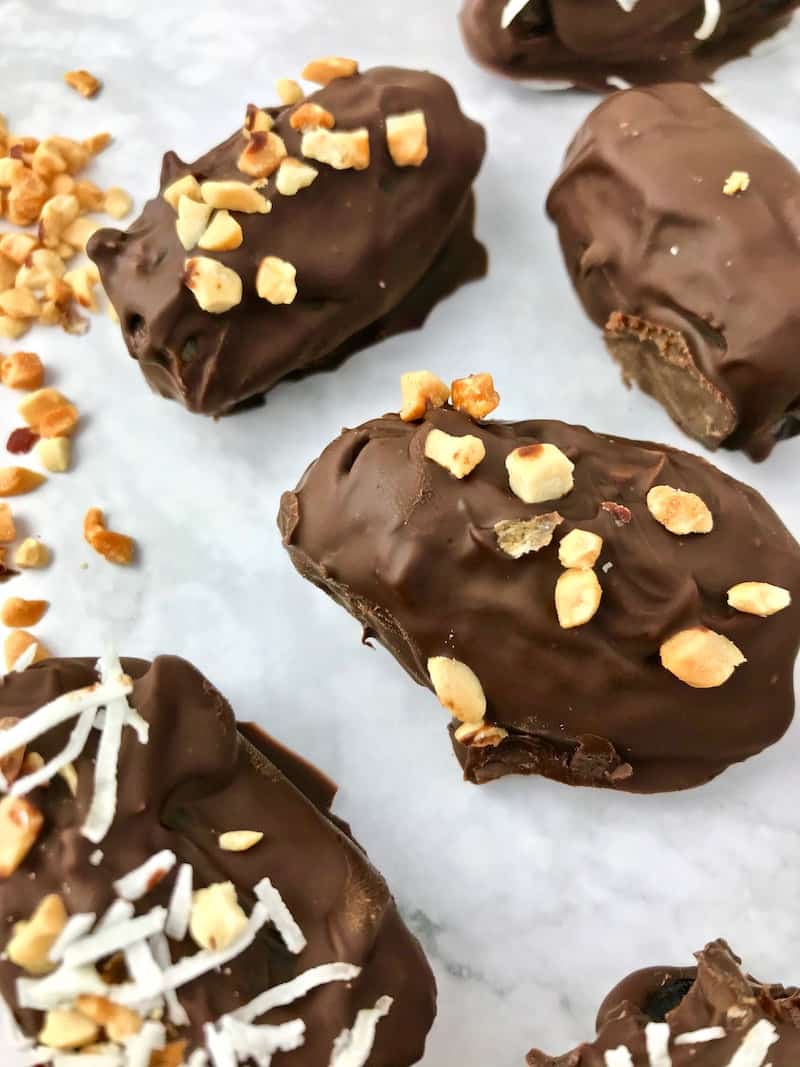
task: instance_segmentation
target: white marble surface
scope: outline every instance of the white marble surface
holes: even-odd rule
[[[508,780],[480,789],[462,784],[446,735],[444,715],[432,695],[416,687],[383,651],[362,648],[357,625],[295,573],[281,549],[274,522],[279,496],[339,429],[396,406],[399,374],[427,365],[447,378],[476,369],[491,369],[503,396],[502,417],[558,416],[613,433],[648,436],[691,448],[657,405],[622,388],[594,328],[581,317],[541,206],[566,142],[595,100],[572,94],[534,94],[510,87],[472,66],[456,30],[457,0],[342,1],[170,0],[160,4],[99,0],[1,0],[1,109],[19,132],[85,134],[108,127],[118,140],[95,168],[100,181],[152,195],[162,151],[170,147],[189,158],[231,132],[247,101],[272,102],[274,78],[294,75],[314,54],[353,54],[366,66],[387,62],[431,68],[453,79],[466,110],[489,128],[490,151],[478,184],[480,234],[492,251],[491,275],[439,307],[425,329],[362,352],[337,371],[275,389],[264,408],[215,425],[150,395],[110,321],[99,319],[83,340],[44,330],[29,339],[87,418],[78,443],[76,470],[19,502],[17,511],[56,551],[50,570],[16,580],[14,592],[46,595],[53,605],[40,632],[57,654],[93,654],[110,628],[123,652],[143,656],[169,651],[192,658],[230,698],[241,715],[253,717],[343,782],[338,805],[394,888],[405,916],[425,945],[440,983],[440,1012],[424,1063],[438,1067],[519,1067],[531,1043],[558,1053],[590,1034],[597,1003],[618,978],[640,965],[681,961],[716,934],[728,937],[758,975],[798,981],[799,725],[778,746],[699,791],[652,798],[579,791],[538,780]],[[727,101],[799,159],[800,21],[787,34],[719,77]],[[768,464],[756,467],[741,455],[720,454],[722,468],[755,484],[800,533],[796,491],[800,440],[782,445]],[[142,550],[140,564],[128,572],[106,565],[81,542],[81,515],[92,504],[106,505],[113,526],[136,535]],[[89,104],[61,86],[65,67],[85,65],[105,80],[104,94]],[[15,424],[9,396],[0,397],[4,433]]]

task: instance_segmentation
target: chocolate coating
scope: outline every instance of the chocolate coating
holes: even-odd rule
[[[756,1024],[767,1029],[771,1039],[767,1059],[736,1059],[736,1064],[769,1063],[774,1067],[795,1067],[800,1057],[800,993],[797,989],[761,983],[741,971],[740,962],[724,941],[718,939],[696,955],[696,968],[649,968],[629,976],[612,991],[601,1006],[597,1021],[597,1038],[560,1057],[550,1057],[535,1049],[527,1057],[528,1067],[607,1067],[604,1054],[621,1047],[629,1051],[633,1067],[650,1067],[654,1061],[648,1054],[645,1029],[651,1023],[667,1023],[669,1030],[669,1055],[672,1067],[730,1067],[746,1036]],[[717,1026],[726,1032],[718,1038],[676,1044],[676,1038]],[[667,996],[674,1004],[664,1018],[652,1006]]]
[[[740,119],[695,85],[672,84],[614,94],[591,113],[568,150],[564,167],[548,198],[548,211],[556,223],[567,268],[587,313],[601,327],[626,379],[633,380],[662,403],[680,427],[712,449],[719,445],[746,450],[754,459],[763,459],[779,440],[800,432],[800,365],[796,352],[800,320],[795,281],[800,273],[800,171]],[[749,175],[749,188],[730,196],[722,192],[727,179],[735,170]]]
[[[320,1065],[329,1061],[333,1041],[343,1028],[351,1026],[356,1012],[385,994],[395,997],[391,1012],[380,1024],[369,1067],[407,1065],[420,1059],[435,1012],[435,982],[419,946],[402,923],[385,882],[329,809],[336,789],[325,777],[251,725],[238,732],[230,705],[196,669],[181,659],[162,655],[152,663],[125,659],[122,666],[136,680],[130,702],[150,724],[150,743],[144,747],[126,730],[121,752],[117,817],[103,845],[100,866],[89,863],[95,847],[79,833],[92,796],[94,739],[76,762],[79,784],[76,801],[60,778],[30,796],[46,817],[45,831],[18,871],[0,882],[0,915],[3,930],[31,914],[45,894],[60,893],[70,913],[104,910],[113,900],[112,882],[164,848],[195,869],[195,888],[230,879],[247,911],[253,904],[252,888],[265,874],[273,880],[309,942],[300,956],[291,955],[269,925],[251,947],[219,973],[208,974],[177,991],[192,1024],[179,1038],[201,1039],[202,1024],[246,1002],[264,990],[320,963],[340,960],[362,966],[362,974],[351,983],[322,986],[301,1000],[268,1016],[271,1023],[301,1016],[307,1023],[306,1044],[290,1054],[278,1053],[275,1063]],[[24,717],[58,695],[97,681],[91,660],[51,660],[19,674],[7,675],[0,689],[0,715]],[[218,835],[230,829],[261,830],[264,840],[248,852],[224,852],[217,843]],[[70,723],[39,738],[33,746],[47,760],[65,746]],[[18,968],[5,959],[0,960],[0,992],[13,1009]],[[170,875],[136,907],[140,912],[169,902],[173,879]],[[15,1012],[25,1032],[35,1036],[42,1023],[37,1012]],[[171,944],[176,957],[197,951],[189,938],[181,945]]]
[[[722,0],[722,13],[710,37],[701,40],[695,36],[704,21],[704,0],[638,0],[628,12],[618,0],[531,0],[506,29],[501,22],[507,0],[465,0],[460,19],[465,42],[476,60],[492,70],[515,79],[540,79],[546,82],[563,82],[585,90],[609,91],[609,78],[622,79],[632,84],[651,84],[667,80],[705,81],[727,61],[750,52],[754,45],[775,33],[787,23],[799,0]]]
[[[488,707],[487,720],[508,729],[509,737],[496,748],[454,747],[468,779],[480,783],[509,773],[540,774],[566,783],[644,792],[683,789],[706,781],[779,739],[793,714],[792,668],[800,639],[800,548],[760,495],[700,459],[662,445],[614,439],[556,421],[478,422],[447,407],[412,425],[391,414],[342,433],[309,468],[295,491],[283,495],[278,524],[297,571],[342,603],[421,685],[431,685],[426,666],[429,656],[452,657],[470,666],[482,684]],[[703,690],[687,687],[659,664],[659,645],[676,632],[701,623],[735,641],[748,660],[723,687]],[[558,540],[576,527],[599,534],[605,542],[595,569],[604,593],[599,611],[587,625],[566,631],[558,625],[553,592],[559,575]],[[528,506],[511,493],[504,459],[514,448],[539,442],[555,443],[575,464],[575,489],[561,499]],[[716,527],[711,534],[676,537],[654,520],[644,502],[649,488],[662,483],[699,494],[711,509]],[[432,426],[456,436],[475,435],[484,443],[487,457],[461,482],[424,456],[424,441]],[[499,549],[494,524],[556,511],[564,518],[551,545],[518,560]],[[745,578],[787,586],[795,600],[787,610],[767,620],[734,612],[726,603],[726,589]],[[606,502],[624,505],[621,513],[603,507]]]
[[[183,281],[186,252],[176,236],[176,211],[160,196],[150,201],[127,233],[106,229],[93,236],[88,251],[100,269],[103,284],[119,315],[126,345],[154,391],[182,402],[191,411],[219,416],[264,393],[286,376],[331,365],[356,350],[392,333],[421,326],[434,304],[463,283],[486,273],[486,252],[472,235],[474,204],[472,187],[485,151],[483,127],[465,117],[448,82],[430,73],[379,67],[361,75],[339,79],[308,98],[333,113],[338,131],[368,127],[372,161],[365,171],[339,171],[317,162],[318,176],[311,186],[290,197],[277,193],[274,174],[260,190],[273,204],[267,215],[234,213],[245,237],[239,249],[212,255],[242,277],[244,294],[241,304],[217,316],[203,311]],[[251,180],[236,167],[246,142],[240,129],[230,138],[190,165],[171,153],[165,155],[160,189],[189,173],[201,180]],[[421,167],[396,167],[386,146],[385,118],[420,108],[426,115],[429,155]],[[256,294],[255,279],[259,262],[267,255],[289,260],[297,270],[298,296],[290,306],[274,306]],[[294,106],[270,111],[290,156],[301,158],[301,133],[290,127]]]

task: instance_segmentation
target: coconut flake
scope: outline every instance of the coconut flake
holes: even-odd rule
[[[306,947],[307,941],[301,930],[281,896],[268,877],[264,877],[254,888],[255,896],[268,908],[270,919],[280,934],[287,949],[294,954],[300,954]]]
[[[374,1043],[378,1022],[389,1013],[393,1003],[392,997],[382,996],[372,1009],[363,1009],[358,1012],[352,1029],[344,1029],[334,1041],[329,1067],[362,1067],[367,1062]]]
[[[174,883],[168,909],[168,915],[165,931],[168,937],[173,940],[179,942],[186,938],[190,921],[193,895],[193,870],[190,864],[184,863],[179,868]]]
[[[637,5],[638,0],[617,0],[618,4],[623,11],[627,13],[631,13]]]
[[[721,15],[721,5],[720,0],[704,0],[705,4],[705,10],[703,22],[694,35],[697,40],[707,40],[712,36],[718,25]]]
[[[646,1048],[648,1055],[650,1067],[672,1067],[672,1060],[669,1052],[670,1030],[669,1024],[651,1022],[646,1025],[645,1032]]]
[[[159,988],[162,980],[162,970],[157,963],[149,946],[146,942],[140,941],[128,947],[124,952],[127,969],[134,983],[152,988]]]
[[[312,990],[320,986],[334,982],[354,980],[361,972],[361,967],[347,963],[336,962],[317,966],[302,973],[291,980],[268,989],[245,1005],[231,1013],[232,1017],[243,1022],[251,1022],[276,1008],[288,1005],[303,997]]]
[[[205,1042],[212,1061],[215,1067],[237,1067],[237,1057],[232,1045],[230,1037],[215,1029],[214,1024],[206,1024],[204,1028]]]
[[[503,30],[508,29],[515,20],[529,4],[530,0],[507,0],[502,12],[500,25]]]
[[[675,1045],[685,1045],[702,1043],[710,1041],[722,1039],[726,1036],[726,1032],[721,1026],[715,1026],[704,1028],[678,1035],[674,1039]]]
[[[151,857],[141,865],[113,883],[113,888],[119,897],[132,902],[138,901],[148,894],[176,864],[177,860],[175,853],[170,850],[162,850]],[[154,882],[157,875],[161,876]]]
[[[149,1021],[144,1024],[139,1032],[126,1041],[126,1067],[149,1067],[150,1062],[153,1052],[164,1048],[166,1040],[166,1031],[163,1024],[153,1021]]]
[[[118,763],[122,740],[122,733],[128,706],[126,700],[117,700],[107,704],[105,720],[98,747],[95,765],[95,776],[92,802],[81,831],[83,836],[95,844],[99,844],[105,837],[113,822],[116,813],[118,785]]]
[[[19,673],[23,672],[32,665],[35,660],[39,650],[39,643],[35,641],[27,647],[15,661],[9,672],[10,673]]]
[[[61,933],[51,947],[48,956],[51,961],[58,962],[62,959],[65,949],[75,941],[85,936],[93,928],[96,918],[96,913],[76,913],[69,918]]]
[[[273,1054],[279,1051],[288,1052],[296,1050],[304,1044],[306,1027],[303,1020],[298,1019],[276,1026],[255,1026],[237,1021],[230,1016],[225,1016],[217,1023],[221,1030],[228,1038],[238,1059],[242,1062],[254,1062],[259,1067],[270,1067],[270,1062]]]
[[[605,1067],[634,1067],[633,1059],[629,1050],[626,1046],[621,1045],[615,1049],[605,1051],[604,1056],[604,1061]]]
[[[762,1019],[753,1026],[744,1037],[740,1046],[729,1062],[728,1067],[763,1067],[770,1047],[779,1040],[779,1035],[773,1023],[766,1019]]]
[[[77,997],[84,994],[106,996],[108,989],[93,967],[69,968],[63,965],[56,971],[42,979],[19,978],[16,982],[16,997],[19,1008],[46,1011],[72,1005]]]
[[[155,934],[163,931],[166,918],[166,908],[156,907],[149,912],[137,917],[104,928],[68,947],[64,955],[65,967],[75,967],[93,963],[124,949]]]
[[[98,924],[96,932],[103,930],[133,918],[135,911],[133,905],[126,901],[122,900],[116,900],[109,907]]]
[[[169,943],[165,934],[158,934],[150,939],[150,944],[155,960],[162,972],[172,966],[172,961]],[[190,1022],[189,1016],[178,998],[175,990],[167,990],[165,994],[169,1020],[176,1026],[188,1026]]]
[[[208,1056],[204,1049],[196,1049],[189,1057],[187,1063],[187,1067],[208,1067]]]
[[[65,766],[78,757],[83,750],[92,728],[95,712],[94,707],[82,711],[70,735],[69,741],[62,751],[46,763],[39,769],[15,781],[10,790],[11,796],[25,796],[40,786],[48,782]]]
[[[89,857],[89,862],[91,865],[96,867],[101,865],[104,859],[104,854],[103,850],[98,848],[91,853]]]

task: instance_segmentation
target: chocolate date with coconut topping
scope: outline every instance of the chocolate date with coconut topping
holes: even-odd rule
[[[800,1060],[800,990],[762,983],[742,972],[741,963],[724,941],[716,940],[696,954],[697,966],[688,968],[654,967],[635,972],[618,985],[603,1002],[597,1018],[597,1038],[562,1056],[551,1057],[535,1049],[527,1056],[527,1067],[766,1067],[794,1067]]]
[[[800,324],[795,280],[800,276],[800,171],[756,132],[696,85],[672,84],[615,94],[595,109],[576,136],[548,200],[548,211],[556,223],[567,268],[588,315],[605,330],[605,340],[624,377],[655,397],[683,430],[709,447],[742,448],[758,461],[768,455],[777,441],[800,433],[800,367],[795,350]]]
[[[476,60],[495,72],[520,80],[532,81],[544,88],[574,87],[604,92],[623,83],[652,84],[668,80],[705,81],[727,61],[750,52],[754,45],[777,32],[787,23],[799,0],[465,0],[461,15],[461,25],[466,44]]]
[[[101,660],[100,681],[90,660],[51,660],[7,677],[0,691],[3,797],[0,803],[0,913],[5,938],[0,966],[0,992],[31,1064],[100,1043],[114,1061],[155,1065],[197,1063],[191,1053],[203,1049],[210,1062],[251,1065],[275,1055],[274,1064],[339,1064],[334,1044],[348,1045],[350,1064],[409,1065],[420,1059],[435,1010],[435,982],[418,944],[403,925],[384,881],[330,809],[336,788],[327,778],[252,725],[237,724],[228,703],[194,666],[166,655],[151,662]]]
[[[244,128],[191,165],[171,153],[165,155],[159,194],[127,232],[105,229],[95,234],[88,248],[118,315],[126,345],[153,389],[196,412],[220,416],[262,395],[284,377],[334,364],[356,350],[393,333],[421,326],[434,304],[463,283],[486,273],[486,252],[473,236],[474,197],[471,190],[486,148],[483,128],[463,115],[449,82],[425,72],[384,67],[353,74],[354,65],[327,59],[307,68],[317,80],[335,79],[308,98],[282,108],[248,110]]]
[[[416,681],[432,689],[452,716],[451,739],[468,780],[480,783],[508,774],[540,774],[565,783],[643,792],[674,790],[699,785],[778,740],[793,718],[793,666],[800,639],[800,547],[759,494],[696,457],[663,445],[606,437],[581,427],[545,420],[514,423],[479,420],[444,403],[449,388],[423,371],[404,381],[404,417],[390,414],[343,432],[308,469],[296,489],[282,498],[279,520],[284,542],[297,571],[335,599],[390,651]],[[449,441],[449,466],[427,442]],[[461,452],[476,460],[465,473]]]

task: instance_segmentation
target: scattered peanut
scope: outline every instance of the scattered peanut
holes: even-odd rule
[[[23,288],[12,288],[0,294],[0,313],[13,319],[36,319],[40,313],[39,303],[31,291]]]
[[[320,128],[325,129],[333,129],[335,125],[335,118],[328,110],[313,102],[306,102],[294,111],[290,118],[290,124],[293,129],[303,131],[311,130]]]
[[[0,771],[7,785],[11,785],[18,777],[23,767],[26,757],[26,746],[24,745],[0,757]],[[16,717],[9,716],[0,718],[0,731],[6,731],[17,725],[20,720]]]
[[[47,1047],[62,1050],[74,1050],[92,1044],[98,1039],[100,1031],[95,1023],[77,1011],[59,1009],[49,1011],[46,1016],[44,1026],[38,1037],[39,1043]]]
[[[238,274],[218,261],[207,257],[198,256],[186,259],[184,280],[187,287],[192,291],[199,306],[204,310],[212,314],[221,314],[238,305],[242,299],[242,281]]]
[[[132,562],[134,551],[134,540],[127,536],[107,529],[101,508],[91,508],[86,514],[84,521],[84,537],[87,543],[99,554],[112,563],[119,565],[126,565]]]
[[[48,649],[31,634],[23,630],[14,630],[7,635],[4,642],[4,659],[7,671],[11,671],[22,655],[33,645],[37,646],[34,663],[50,658],[51,654]]]
[[[46,545],[34,538],[28,537],[18,547],[14,555],[14,565],[24,569],[40,569],[46,567],[50,561],[50,552]]]
[[[398,167],[421,166],[428,157],[427,129],[425,115],[422,109],[410,112],[386,117],[386,132],[387,144],[392,160]]]
[[[52,437],[41,439],[35,447],[36,454],[45,469],[53,473],[63,473],[69,469],[71,457],[71,443],[69,437]]]
[[[429,407],[438,408],[446,404],[450,393],[448,386],[439,378],[430,371],[423,370],[416,372],[409,372],[402,375],[401,380],[402,407],[399,417],[404,421],[409,422],[424,418],[426,412]]]
[[[27,468],[17,467],[0,468],[0,497],[5,497],[25,494],[38,488],[45,480],[44,476]]]
[[[740,612],[756,615],[765,618],[784,610],[792,603],[791,593],[785,588],[761,582],[747,581],[736,585],[729,589],[727,595],[728,604]]]
[[[239,224],[227,210],[216,212],[210,224],[198,241],[198,247],[206,251],[230,251],[241,246],[243,239],[242,229]]]
[[[734,196],[738,193],[746,191],[750,185],[750,176],[748,172],[735,170],[728,176],[723,186],[723,193],[727,196]]]
[[[4,625],[13,628],[22,628],[36,625],[43,617],[49,605],[47,601],[41,600],[26,600],[19,597],[10,597],[5,601],[0,609],[0,619]]]
[[[64,78],[65,83],[70,87],[74,89],[82,96],[86,98],[90,98],[96,95],[102,87],[102,82],[85,69],[79,69],[65,73]]]
[[[200,184],[194,176],[190,175],[186,175],[172,183],[166,188],[162,194],[163,198],[177,211],[180,199],[184,196],[199,202],[202,201],[202,197]]]
[[[659,485],[650,489],[647,495],[647,507],[653,517],[671,533],[681,536],[694,533],[701,534],[710,533],[713,529],[713,517],[705,502],[696,494],[675,489],[665,485]]]
[[[49,415],[65,407],[71,406],[66,397],[56,389],[50,388],[44,388],[28,394],[17,404],[17,411],[26,423],[38,433],[43,420]]]
[[[515,448],[506,458],[506,466],[509,476],[510,487],[513,493],[524,502],[532,504],[562,498],[572,491],[574,465],[557,446],[543,442]]]
[[[57,966],[49,959],[49,952],[66,925],[68,916],[61,897],[56,894],[52,894],[43,898],[30,918],[19,922],[13,927],[12,936],[6,947],[5,953],[12,962],[30,974],[38,976],[51,972]]]
[[[7,544],[16,541],[17,531],[9,503],[2,502],[0,505],[0,543]]]
[[[190,922],[190,934],[199,947],[215,951],[224,950],[241,934],[247,924],[247,918],[237,899],[236,889],[231,881],[212,885],[194,893]]]
[[[271,204],[266,198],[250,185],[244,182],[230,180],[228,181],[207,181],[201,184],[201,192],[204,202],[214,208],[250,213],[267,214],[271,209]]]
[[[8,878],[19,869],[40,835],[44,822],[43,816],[37,807],[25,797],[6,796],[0,802],[0,878]]]
[[[130,214],[133,206],[133,202],[131,197],[125,190],[118,187],[111,187],[106,191],[103,208],[106,214],[117,220],[123,219]]]
[[[264,836],[263,832],[244,830],[239,831],[229,831],[220,835],[219,840],[219,846],[223,851],[236,852],[243,852],[249,850],[261,842]]]
[[[111,1041],[122,1043],[128,1038],[133,1036],[141,1030],[143,1023],[141,1016],[132,1010],[103,997],[95,995],[81,995],[76,998],[75,1008],[80,1014],[103,1028]]]
[[[286,106],[291,106],[303,100],[304,96],[304,92],[298,83],[291,79],[283,78],[278,80],[276,85],[278,96],[282,104]]]
[[[287,305],[293,303],[297,295],[296,276],[296,270],[292,264],[278,257],[268,256],[261,260],[256,277],[256,289],[259,296],[274,305]]]
[[[289,157],[281,162],[276,179],[276,189],[279,194],[287,196],[294,196],[301,190],[307,188],[315,181],[319,173],[317,169],[293,157]]]
[[[675,634],[661,645],[660,654],[662,665],[680,680],[694,688],[711,688],[720,686],[729,680],[736,668],[746,662],[745,657],[735,644],[723,635],[702,626],[697,626]]]
[[[556,584],[555,602],[559,625],[564,629],[576,628],[584,625],[590,621],[598,611],[602,596],[602,589],[594,571],[590,569],[570,569],[561,574]]]
[[[460,379],[454,380],[451,385],[451,403],[454,408],[467,414],[476,419],[483,419],[498,407],[500,400],[499,394],[495,390],[492,376],[487,373],[479,373]]]
[[[178,216],[176,220],[176,230],[180,243],[186,251],[192,250],[197,244],[206,230],[213,210],[210,205],[195,200],[183,195],[178,202]]]
[[[301,77],[305,80],[324,86],[337,79],[351,77],[358,73],[358,62],[349,58],[329,56],[313,60],[306,65],[302,72]]]
[[[326,164],[337,170],[353,169],[358,171],[366,169],[370,166],[370,146],[368,129],[364,128],[348,131],[334,131],[321,128],[309,130],[302,135],[301,151],[304,156]]]
[[[464,723],[455,730],[455,739],[464,746],[472,748],[498,747],[508,736],[508,730],[482,721],[478,723]]]
[[[255,178],[267,178],[277,170],[281,162],[287,155],[287,150],[283,139],[275,133],[267,131],[258,131],[253,133],[239,157],[237,165],[239,170],[248,175]]]
[[[32,352],[17,351],[2,360],[0,364],[0,379],[4,385],[14,389],[36,390],[41,387],[44,377],[44,368],[39,356]]]
[[[603,538],[593,532],[576,528],[562,538],[559,545],[559,560],[562,566],[569,569],[591,569],[599,557],[603,547]]]
[[[246,138],[257,132],[267,132],[273,129],[274,125],[274,121],[269,113],[257,108],[254,104],[248,104],[246,110],[243,132]]]
[[[513,559],[518,559],[532,552],[537,552],[551,544],[555,530],[564,520],[558,512],[551,512],[523,520],[502,520],[495,524],[494,528],[499,548]]]
[[[486,698],[479,679],[469,666],[455,659],[440,656],[428,658],[427,668],[435,692],[441,704],[457,719],[466,723],[479,723],[484,719],[486,708]]]
[[[424,455],[446,469],[457,479],[462,479],[471,473],[486,456],[485,446],[479,437],[468,435],[458,437],[450,435],[436,428],[432,428],[425,439]]]

